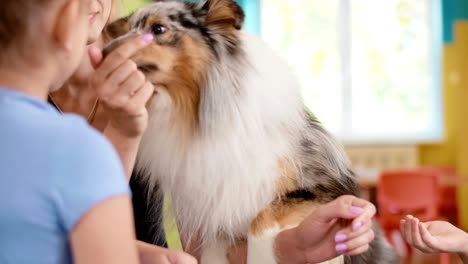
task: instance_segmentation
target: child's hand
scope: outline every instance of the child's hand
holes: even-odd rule
[[[154,88],[152,84],[147,81],[143,73],[137,69],[137,65],[129,59],[136,52],[151,43],[152,35],[136,36],[130,39],[114,50],[105,58],[103,58],[102,51],[95,47],[89,47],[89,53],[90,59],[96,70],[91,79],[91,85],[96,89],[100,102],[110,112],[111,116],[108,126],[114,129],[124,136],[131,138],[142,136],[147,126],[148,120],[148,113],[146,107],[146,103],[154,92]]]
[[[459,229],[448,222],[440,221],[436,221],[423,223],[413,216],[410,215],[400,221],[400,226],[401,232],[403,237],[409,244],[426,253],[431,253],[448,252],[468,255],[468,236],[464,231]]]
[[[140,260],[141,264],[195,264],[197,263],[196,259],[188,254],[152,245],[138,241],[137,243]]]

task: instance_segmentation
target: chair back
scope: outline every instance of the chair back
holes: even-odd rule
[[[400,221],[403,217],[409,214],[416,216],[422,221],[428,221],[437,219],[439,215],[438,209],[440,189],[437,175],[434,173],[418,171],[419,170],[401,170],[397,171],[384,171],[378,181],[377,190],[377,201],[379,213],[379,221],[384,229],[398,229]]]

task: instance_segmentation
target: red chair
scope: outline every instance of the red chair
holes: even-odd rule
[[[400,219],[409,214],[413,215],[423,221],[438,219],[439,217],[438,209],[440,189],[437,176],[426,172],[425,173],[415,170],[403,170],[399,171],[387,171],[383,173],[379,179],[377,187],[377,200],[379,212],[380,223],[384,229],[399,229]]]
[[[442,185],[440,188],[440,192],[439,209],[440,215],[446,217],[450,222],[456,226],[458,225],[458,209],[456,197],[456,188],[454,185],[450,185],[446,186]],[[417,169],[427,173],[435,174],[440,178],[438,179],[444,178],[449,180],[452,179],[455,181],[457,176],[456,171],[453,167],[421,167],[423,168]]]
[[[402,236],[399,232],[400,220],[409,214],[414,216],[425,222],[434,220],[441,219],[438,208],[439,202],[440,189],[438,179],[438,174],[429,170],[425,171],[415,169],[411,170],[387,171],[383,172],[379,179],[377,187],[377,195],[378,221],[392,245],[397,248],[402,245],[396,244],[395,235]],[[449,263],[449,256],[446,254],[441,254],[441,263]],[[405,244],[405,249],[411,249]]]

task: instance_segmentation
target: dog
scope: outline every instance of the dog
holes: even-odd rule
[[[359,187],[343,149],[306,108],[300,96],[300,87],[290,68],[265,44],[256,37],[242,31],[244,13],[241,7],[232,0],[204,0],[199,3],[172,1],[157,2],[107,26],[104,33],[106,55],[128,38],[143,33],[153,33],[154,42],[132,57],[138,67],[155,86],[155,94],[148,105],[150,116],[149,126],[142,140],[137,159],[136,168],[144,173],[141,180],[148,184],[150,193],[157,184],[164,192],[172,194],[172,204],[182,241],[190,242],[196,239],[201,241],[201,264],[227,264],[227,249],[238,239],[248,239],[248,264],[277,264],[273,246],[274,237],[283,230],[296,226],[319,205],[329,202],[343,195],[359,195]],[[397,263],[398,261],[376,225],[376,237],[367,253],[356,256],[343,256],[334,261],[342,263]]]

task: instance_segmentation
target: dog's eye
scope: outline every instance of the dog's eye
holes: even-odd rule
[[[152,31],[154,35],[160,35],[165,33],[166,31],[167,33],[167,28],[164,26],[160,24],[156,24],[152,26]]]

